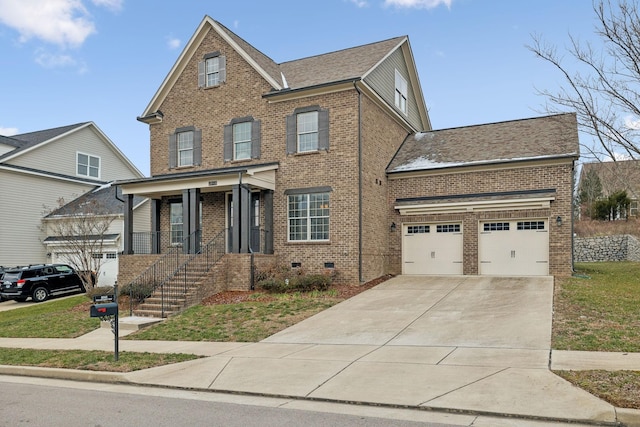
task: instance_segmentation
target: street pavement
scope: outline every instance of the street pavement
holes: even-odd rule
[[[314,403],[347,403],[361,411],[377,408],[415,409],[428,414],[440,422],[462,425],[536,426],[563,423],[640,426],[640,411],[617,408],[576,387],[552,373],[550,369],[617,369],[640,370],[640,354],[550,351],[553,281],[552,277],[398,276],[257,343],[232,343],[119,340],[120,351],[199,354],[205,358],[128,373],[111,373],[27,367],[0,366],[0,374],[124,383],[271,397],[286,399],[289,407],[307,408]],[[112,330],[104,327],[76,339],[22,339],[0,338],[0,347],[52,349],[114,350]],[[120,335],[126,335],[149,320],[143,318],[121,318]]]

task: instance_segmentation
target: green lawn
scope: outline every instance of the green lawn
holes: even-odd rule
[[[629,352],[640,352],[640,263],[632,262],[608,262],[604,263],[584,263],[575,265],[580,277],[556,280],[552,345],[553,349],[568,350]]]

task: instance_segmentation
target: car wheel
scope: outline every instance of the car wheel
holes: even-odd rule
[[[33,291],[32,298],[34,302],[42,302],[46,300],[48,298],[49,294],[46,288],[42,287],[38,287]]]

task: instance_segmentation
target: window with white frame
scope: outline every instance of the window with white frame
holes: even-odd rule
[[[632,200],[629,205],[629,214],[634,217],[638,216],[638,201],[636,200]]]
[[[187,131],[183,132],[176,133],[177,150],[178,156],[178,166],[189,166],[193,165],[194,134],[194,131]]]
[[[203,88],[214,87],[219,86],[226,81],[226,57],[218,51],[206,54],[198,64],[198,87]]]
[[[251,145],[252,137],[251,132],[252,126],[252,122],[245,122],[233,124],[233,159],[236,160],[251,159]]]
[[[309,194],[292,194],[288,196],[288,229],[289,241],[329,241],[329,193],[311,193]]]
[[[286,117],[287,135],[287,154],[305,153],[309,153],[329,150],[329,110],[316,105],[306,107],[296,108],[292,114]]]
[[[172,245],[181,244],[183,240],[183,212],[182,203],[170,203],[170,240]]]
[[[408,87],[406,79],[402,76],[398,70],[395,70],[395,105],[405,114],[407,114],[407,101]]]
[[[297,114],[297,152],[317,151],[318,147],[318,111],[313,111],[311,112],[301,113]]]
[[[81,153],[77,153],[77,174],[83,176],[95,178],[100,178],[100,159],[99,157]]]

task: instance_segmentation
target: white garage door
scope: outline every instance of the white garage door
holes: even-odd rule
[[[452,275],[463,274],[463,237],[460,223],[452,223],[448,224],[411,224],[403,226],[403,274],[412,275],[421,275],[425,274],[436,275]]]
[[[484,275],[531,276],[548,275],[549,269],[548,263],[549,257],[549,233],[547,220],[510,220],[506,221],[480,222],[479,239],[479,274]]]

